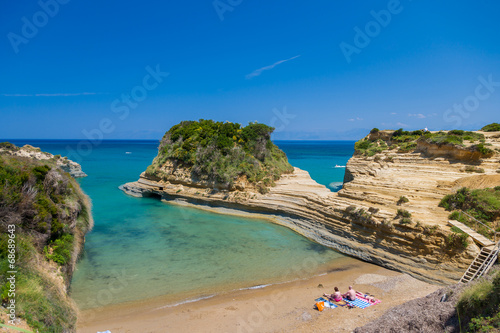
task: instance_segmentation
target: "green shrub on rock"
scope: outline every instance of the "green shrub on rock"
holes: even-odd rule
[[[498,123],[493,123],[488,125],[487,125],[482,128],[481,127],[481,131],[490,132],[500,131],[500,124]]]
[[[284,174],[293,172],[293,168],[288,162],[286,155],[271,140],[271,133],[275,129],[264,124],[252,123],[244,127],[237,123],[221,122],[202,119],[198,121],[184,121],[172,127],[164,136],[160,145],[158,155],[146,171],[146,175],[161,178],[165,176],[160,169],[167,162],[190,170],[192,178],[205,181],[211,183],[215,186],[232,189],[236,180],[240,177],[245,176],[247,181],[256,185],[267,179],[266,183],[269,187]]]
[[[439,205],[449,211],[453,211],[449,216],[450,219],[459,221],[467,225],[486,237],[492,237],[492,231],[478,224],[466,215],[459,212],[459,210],[466,212],[467,214],[480,221],[491,228],[495,228],[495,221],[500,218],[500,187],[481,189],[477,189],[471,190],[465,187],[460,189],[455,194],[446,195],[441,201]]]
[[[500,272],[498,269],[494,274],[492,279],[484,279],[466,288],[461,294],[458,302],[456,306],[457,313],[461,319],[460,323],[461,325],[460,329],[469,332],[496,332],[500,331]]]
[[[409,218],[413,215],[408,211],[403,209],[399,209],[397,210],[397,214],[396,216],[398,217]]]
[[[400,196],[399,201],[398,199],[397,205],[402,205],[402,204],[410,202],[409,201],[409,199],[405,196]]]
[[[400,224],[405,225],[413,224],[412,223],[412,222],[411,218],[407,217],[403,217],[402,219],[401,217]]]

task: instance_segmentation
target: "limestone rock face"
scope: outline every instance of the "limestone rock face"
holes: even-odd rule
[[[9,149],[0,147],[0,153],[4,153],[17,156],[30,158],[41,161],[54,159],[58,167],[60,167],[63,171],[67,172],[74,178],[88,177],[82,170],[81,165],[71,160],[66,157],[55,156],[49,153],[40,151],[40,148],[36,148],[30,145],[26,145],[16,149]]]
[[[122,191],[135,196],[157,196],[166,201],[199,205],[203,208],[221,207],[252,214],[286,226],[319,243],[346,254],[393,269],[406,272],[420,279],[441,284],[454,283],[460,278],[480,249],[471,241],[466,249],[452,248],[446,241],[450,232],[447,224],[449,212],[437,206],[442,198],[460,188],[461,184],[480,184],[484,187],[499,186],[497,172],[500,166],[497,152],[488,158],[478,159],[455,152],[438,153],[423,149],[408,153],[399,153],[390,149],[371,157],[355,155],[347,163],[343,189],[333,194],[328,188],[315,182],[306,171],[296,168],[292,174],[283,175],[264,195],[240,179],[238,189],[230,191],[210,187],[190,179],[186,170],[177,170],[178,179],[173,172],[171,180],[150,179],[144,172],[138,181],[121,186]],[[500,149],[500,140],[496,134],[484,133],[492,149]],[[411,222],[402,223],[397,214],[397,209],[404,209],[412,213]],[[482,168],[485,172],[480,175],[464,172],[465,168],[471,165]],[[400,196],[408,197],[409,202],[398,205]],[[385,136],[385,130],[375,135]],[[480,181],[477,177],[487,177]],[[476,177],[468,182],[469,177]]]

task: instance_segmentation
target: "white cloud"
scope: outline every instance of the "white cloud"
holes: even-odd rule
[[[246,75],[246,79],[251,79],[260,75],[265,71],[268,70],[270,70],[281,64],[295,59],[301,56],[302,55],[298,55],[291,58],[283,60],[281,60],[271,65],[263,67],[254,71],[251,73]]]
[[[358,117],[349,119],[347,120],[353,122],[356,121],[362,121],[363,119],[364,118],[362,118]]]
[[[400,122],[399,122],[395,124],[398,126],[404,127],[408,127],[408,125]]]
[[[397,115],[397,113],[393,112],[392,111],[391,115]]]
[[[420,113],[418,114],[408,114],[409,117],[416,117],[420,119],[422,119],[426,118],[426,116]]]
[[[1,96],[10,97],[62,97],[72,96],[91,95],[96,95],[103,94],[105,93],[87,92],[82,92],[80,93],[46,93],[26,94],[0,94]]]

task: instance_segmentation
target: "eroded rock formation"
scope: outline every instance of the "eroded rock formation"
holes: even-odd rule
[[[166,201],[184,204],[193,204],[206,209],[231,208],[225,213],[244,214],[250,213],[286,226],[319,243],[346,254],[393,269],[406,272],[420,279],[435,283],[446,284],[456,282],[480,250],[471,240],[467,248],[457,248],[446,241],[451,233],[447,224],[449,212],[437,206],[442,198],[460,187],[460,183],[475,175],[466,171],[472,167],[484,169],[480,177],[491,177],[486,181],[482,181],[483,186],[498,186],[497,171],[499,167],[498,153],[500,146],[499,133],[485,133],[486,143],[496,152],[487,158],[472,156],[459,147],[456,152],[449,146],[432,146],[424,142],[411,152],[402,153],[395,150],[386,150],[373,156],[354,155],[347,164],[343,189],[336,194],[311,179],[307,172],[296,168],[293,173],[283,175],[266,194],[261,194],[251,186],[243,184],[233,191],[221,191],[189,179],[189,170],[176,169],[170,173],[170,177],[160,179],[143,173],[138,181],[121,186],[122,191],[135,196],[157,196]],[[396,215],[399,208],[411,213],[411,221],[404,221]],[[378,135],[383,140],[389,140],[390,136],[381,131]],[[401,196],[408,198],[409,202],[397,204]],[[169,165],[165,165],[164,172],[171,169]]]

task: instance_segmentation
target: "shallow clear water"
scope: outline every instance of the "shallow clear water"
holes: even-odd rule
[[[240,288],[289,280],[321,273],[337,259],[343,256],[327,248],[312,242],[286,228],[262,220],[222,215],[163,203],[153,198],[135,198],[126,195],[117,188],[123,183],[136,180],[141,172],[149,165],[157,152],[157,142],[121,142],[104,142],[93,147],[92,151],[80,160],[83,170],[90,176],[79,180],[83,190],[92,198],[95,227],[86,237],[85,251],[72,280],[71,293],[78,305],[83,309],[123,302],[163,296],[174,302]],[[344,165],[352,153],[352,143],[338,142],[307,143],[303,142],[276,142],[288,154],[293,165],[309,171],[314,179],[325,185],[342,181],[345,168],[334,168],[335,164]],[[67,155],[78,162],[78,157],[71,156],[70,151],[77,149],[78,141],[67,142],[55,141],[25,141],[13,140],[17,144],[29,143],[53,154]]]

